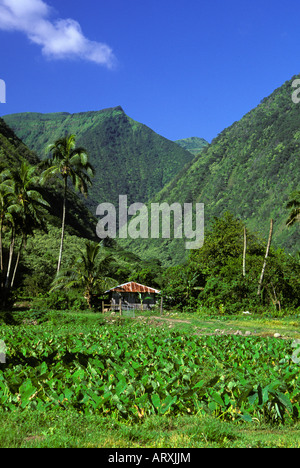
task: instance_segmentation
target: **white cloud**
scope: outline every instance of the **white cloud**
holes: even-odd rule
[[[103,43],[92,41],[86,38],[83,33],[80,24],[76,21],[72,19],[59,19],[53,22],[49,18],[52,9],[42,0],[0,0],[0,29],[11,31],[20,31],[26,34],[29,39],[34,43],[42,47],[42,53],[47,57],[53,59],[79,58],[94,62],[111,68],[115,64],[116,60],[112,50],[109,46]]]

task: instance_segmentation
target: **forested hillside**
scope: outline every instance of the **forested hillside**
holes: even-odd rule
[[[292,83],[295,77],[267,97],[254,109],[219,135],[188,165],[151,201],[156,202],[183,203],[192,202],[205,203],[205,220],[206,226],[210,225],[215,216],[220,217],[224,212],[229,211],[245,222],[252,231],[260,233],[263,239],[267,239],[270,219],[274,218],[274,231],[273,242],[275,246],[285,248],[291,252],[299,251],[299,228],[295,226],[288,229],[286,225],[287,214],[286,205],[291,193],[299,188],[300,132],[300,107],[292,102]],[[141,254],[162,257],[168,264],[175,264],[184,259],[187,253],[181,240],[150,240],[128,241],[127,245]]]
[[[88,198],[85,202],[94,215],[98,203],[109,202],[118,205],[119,195],[128,195],[128,203],[139,202],[146,202],[164,187],[166,183],[170,182],[185,165],[192,160],[193,155],[175,143],[164,138],[145,126],[133,120],[127,116],[121,107],[118,107],[95,112],[87,112],[76,114],[61,113],[55,114],[40,114],[30,113],[9,115],[4,118],[26,145],[37,153],[41,158],[45,158],[47,145],[53,142],[67,133],[75,133],[77,144],[86,148],[88,152],[90,161],[94,167],[96,174]]]
[[[177,143],[177,144],[190,152],[195,156],[199,154],[203,149],[205,147],[209,144],[208,143],[205,139],[197,137],[191,137],[189,138],[182,139],[174,141]]]
[[[174,143],[165,139],[143,125],[130,119],[120,107],[100,111],[77,114],[18,114],[4,117],[23,140],[41,156],[45,158],[45,149],[49,143],[53,142],[67,132],[74,132],[77,137],[77,143],[87,148],[92,162],[96,170],[96,175],[86,203],[93,213],[99,203],[104,201],[113,202],[117,207],[119,194],[128,194],[128,203],[150,201],[155,202],[182,203],[198,202],[205,204],[205,224],[209,228],[215,216],[220,217],[227,211],[244,221],[249,228],[266,239],[268,234],[270,219],[274,219],[273,245],[294,253],[299,247],[297,226],[286,228],[287,211],[286,205],[291,193],[299,188],[300,124],[299,106],[292,102],[292,78],[266,98],[254,109],[221,133],[207,147],[202,139],[202,152],[194,158],[189,151],[201,146],[200,138],[190,138]],[[163,239],[129,240],[122,244],[143,256],[160,258],[165,264],[175,264],[184,260],[187,254],[182,240]],[[187,150],[178,146],[183,144]]]
[[[26,161],[33,165],[37,165],[41,162],[36,154],[32,151],[20,140],[9,126],[0,117],[0,170],[7,168],[11,169],[15,168],[19,168],[22,162]],[[95,238],[95,225],[96,221],[90,212],[78,197],[70,191],[68,191],[67,198],[67,230],[72,234],[89,238]],[[47,222],[54,226],[59,227],[62,209],[62,188],[53,187],[51,183],[40,189],[50,206],[46,215]]]

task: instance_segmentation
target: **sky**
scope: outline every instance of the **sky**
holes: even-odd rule
[[[161,135],[171,140],[199,136],[209,141],[256,106],[277,88],[300,72],[300,4],[298,0],[158,0],[0,0],[0,79],[6,83],[6,103],[0,103],[0,115],[23,112],[67,112],[74,113],[121,106],[130,117],[148,126]]]

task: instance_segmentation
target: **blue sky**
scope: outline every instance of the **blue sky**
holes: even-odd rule
[[[0,115],[21,112],[78,112],[101,109],[121,105],[129,116],[172,140],[194,136],[203,137],[210,141],[225,128],[239,119],[284,82],[300,72],[300,0],[279,1],[275,0],[110,0],[0,0],[0,79],[5,80],[7,89],[6,104],[0,104]]]

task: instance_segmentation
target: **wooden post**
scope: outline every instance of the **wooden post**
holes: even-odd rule
[[[161,317],[163,314],[163,296],[161,296],[160,312]]]
[[[243,260],[243,277],[246,277],[246,256],[247,242],[246,231],[246,227],[244,227],[244,243]]]
[[[120,316],[122,316],[122,299],[120,298],[119,302],[119,306]]]
[[[102,299],[102,314],[104,314],[104,302]]]
[[[264,276],[265,268],[266,268],[267,260],[269,253],[272,238],[273,230],[273,220],[271,219],[270,227],[270,231],[268,241],[265,257],[261,274],[259,282],[258,287],[257,295],[260,296],[261,292],[262,284]]]

